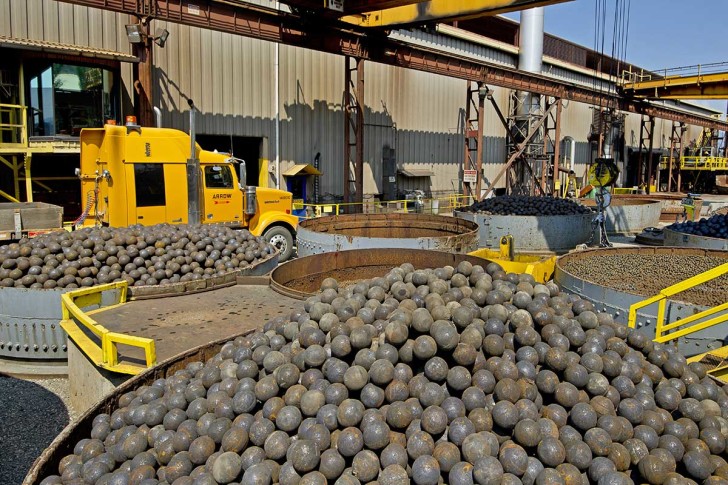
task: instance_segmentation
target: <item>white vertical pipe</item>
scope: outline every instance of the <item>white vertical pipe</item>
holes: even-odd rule
[[[518,69],[529,72],[541,74],[542,67],[544,30],[544,7],[539,7],[526,10],[520,12],[519,43],[519,54]],[[537,110],[539,106],[533,106],[539,102],[539,96],[526,92],[520,92],[519,99],[523,100],[518,114],[525,115]]]

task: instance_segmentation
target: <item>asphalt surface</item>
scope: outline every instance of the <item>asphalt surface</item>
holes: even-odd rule
[[[75,416],[69,415],[69,411],[64,401],[68,401],[68,380],[64,378],[34,378],[28,380],[0,374],[0,483],[10,485],[21,484],[25,476],[35,460],[42,452]]]

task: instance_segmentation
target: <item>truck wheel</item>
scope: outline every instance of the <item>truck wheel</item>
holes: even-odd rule
[[[279,261],[282,262],[286,261],[292,256],[293,250],[293,236],[289,230],[280,226],[276,226],[267,230],[263,235],[264,239],[277,248],[280,252]]]

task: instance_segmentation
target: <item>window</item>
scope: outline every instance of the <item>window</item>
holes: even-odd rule
[[[26,71],[29,81],[26,85],[29,93],[30,109],[29,116],[32,121],[31,136],[78,136],[83,128],[102,127],[106,120],[113,119],[119,120],[118,111],[118,100],[117,73],[102,67],[92,67],[70,64],[61,64],[50,61],[38,61],[27,66]]]
[[[134,165],[136,200],[137,207],[141,207],[162,206],[166,205],[164,174],[164,164],[138,163]]]
[[[209,165],[204,167],[205,184],[207,188],[220,189],[233,189],[233,181],[231,171],[229,166],[215,165]]]

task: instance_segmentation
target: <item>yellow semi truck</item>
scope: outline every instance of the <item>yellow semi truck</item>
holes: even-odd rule
[[[102,128],[83,129],[80,136],[81,146],[80,171],[83,212],[83,225],[99,224],[118,227],[136,224],[149,225],[161,223],[221,223],[237,228],[246,228],[254,235],[263,237],[280,249],[282,262],[291,256],[298,219],[292,212],[292,194],[283,190],[246,186],[244,162],[224,154],[206,151],[194,144],[195,157],[191,157],[191,138],[185,133],[174,129],[141,127],[131,122],[124,126],[107,124]]]

